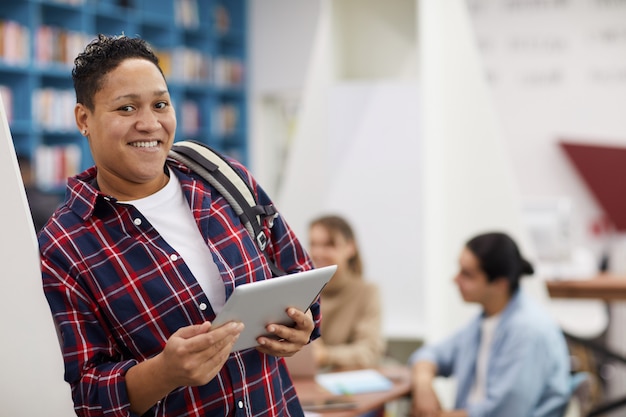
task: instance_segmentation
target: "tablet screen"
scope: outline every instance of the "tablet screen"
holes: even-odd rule
[[[269,336],[265,328],[270,323],[289,325],[293,325],[293,322],[286,313],[287,308],[292,307],[305,312],[316,301],[317,297],[336,271],[336,265],[332,265],[247,284],[237,286],[213,322],[214,325],[218,326],[229,321],[240,321],[244,323],[245,327],[239,338],[233,347],[232,352],[254,347],[258,345],[256,339],[260,336]]]

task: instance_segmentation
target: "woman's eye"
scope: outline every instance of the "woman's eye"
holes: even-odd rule
[[[163,109],[167,107],[168,105],[168,103],[166,102],[158,102],[155,107],[158,109]]]
[[[133,110],[134,108],[132,106],[128,105],[129,106],[123,106],[119,108],[120,111],[125,112],[129,112]]]

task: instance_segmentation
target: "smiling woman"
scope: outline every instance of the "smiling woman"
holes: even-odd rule
[[[76,59],[72,74],[76,93],[75,119],[78,129],[87,139],[96,165],[67,180],[66,200],[38,234],[44,291],[61,337],[66,381],[71,385],[75,410],[80,417],[106,414],[187,416],[191,415],[222,416],[238,410],[248,416],[304,416],[282,357],[292,355],[318,336],[321,317],[318,299],[305,312],[291,307],[288,314],[294,326],[268,322],[268,334],[257,338],[258,347],[230,353],[244,326],[234,321],[213,327],[212,323],[238,285],[274,278],[269,265],[226,199],[211,185],[182,163],[168,157],[176,132],[176,118],[166,81],[151,47],[140,38],[99,36]],[[263,216],[262,227],[268,238],[267,249],[277,267],[289,274],[312,269],[312,262],[281,215],[271,221]],[[222,155],[239,173],[263,207],[273,203],[242,163]]]
[[[168,182],[163,167],[174,138],[176,127],[176,115],[171,103],[166,82],[155,58],[147,58],[139,53],[127,56],[115,50],[108,54],[93,54],[97,44],[93,44],[78,59],[73,75],[78,93],[75,115],[78,128],[88,140],[95,162],[98,167],[97,181],[101,191],[122,200],[131,200],[144,197],[161,189]],[[104,38],[104,42],[115,42],[115,40]],[[104,50],[103,45],[97,50]]]

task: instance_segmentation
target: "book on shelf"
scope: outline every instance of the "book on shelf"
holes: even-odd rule
[[[175,5],[175,18],[176,24],[180,27],[188,29],[198,29],[200,25],[198,4],[197,0],[176,0]]]
[[[217,34],[224,35],[230,31],[230,15],[226,7],[223,5],[217,4],[214,9],[214,23],[216,30]]]
[[[242,85],[243,81],[243,64],[241,60],[236,58],[222,56],[216,58],[215,61],[213,71],[213,80],[215,85],[219,87],[238,87]]]
[[[184,134],[190,135],[194,135],[198,133],[200,129],[201,123],[200,112],[199,107],[197,103],[191,100],[185,100],[183,103],[181,115],[182,115],[182,129]]]
[[[230,104],[223,104],[213,109],[212,114],[212,132],[216,135],[231,135],[235,133],[237,129],[239,120],[239,112],[237,106]]]
[[[61,187],[66,183],[67,178],[78,173],[81,157],[81,151],[79,146],[75,144],[68,144],[64,145],[56,145],[52,146],[42,145],[38,146],[35,151],[35,174],[37,186],[43,189],[53,189]]]
[[[14,21],[8,20],[0,20],[0,58],[6,63],[11,65],[26,64],[30,61],[30,32],[28,28]]]
[[[199,50],[187,47],[176,47],[171,52],[171,75],[173,79],[185,82],[200,82],[205,81],[209,78],[211,61],[211,57],[207,54]]]
[[[38,126],[48,131],[65,132],[75,131],[76,128],[74,116],[75,97],[74,90],[67,89],[41,88],[33,91],[32,96],[32,105],[33,119]]]
[[[73,64],[73,60],[82,50],[89,40],[86,34],[79,32],[66,30],[62,28],[52,26],[42,25],[37,28],[35,35],[35,61],[40,65],[62,64],[69,67]]]

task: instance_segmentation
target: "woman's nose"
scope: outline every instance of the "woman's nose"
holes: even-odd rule
[[[140,112],[136,125],[137,130],[144,131],[153,131],[158,130],[161,126],[160,120],[157,114],[148,110],[147,110]]]

